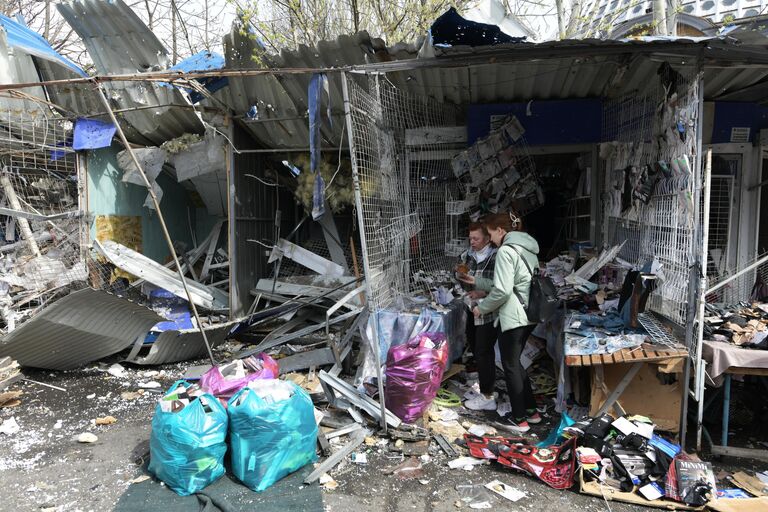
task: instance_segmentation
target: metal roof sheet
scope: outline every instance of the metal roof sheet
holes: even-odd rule
[[[45,39],[41,36],[27,27],[3,15],[0,15],[0,25],[6,34],[8,45],[13,48],[18,48],[31,55],[47,60],[55,62],[61,65],[65,66],[78,75],[83,77],[87,76],[84,71],[75,64],[55,51]]]
[[[176,331],[172,330],[162,332],[154,342],[146,356],[137,357],[126,361],[142,365],[152,365],[170,363],[188,360],[206,355],[207,351],[199,330],[190,330]],[[212,348],[223,342],[237,321],[205,328],[206,335]]]
[[[160,41],[122,0],[76,0],[57,5],[59,11],[67,22],[82,39],[99,74],[126,74],[167,69],[169,62],[167,51]],[[118,116],[125,126],[126,135],[131,142],[148,145],[157,145],[186,133],[204,133],[204,126],[186,96],[176,88],[153,82],[111,82],[103,84],[116,110],[123,111]]]
[[[147,308],[105,292],[87,288],[72,293],[60,299],[28,320],[24,324],[0,339],[0,356],[10,356],[24,366],[56,370],[72,369],[118,352],[126,348],[141,335],[147,333],[151,327],[164,319]]]

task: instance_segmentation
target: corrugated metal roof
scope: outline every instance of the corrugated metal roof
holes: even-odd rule
[[[166,331],[160,334],[153,344],[148,354],[142,357],[136,357],[128,362],[144,365],[152,365],[170,363],[188,360],[206,355],[207,351],[201,333],[196,330],[172,331]],[[209,344],[213,347],[223,342],[233,327],[238,322],[230,322],[205,329]]]
[[[307,92],[311,74],[286,76],[266,75],[247,77],[230,77],[228,86],[216,94],[238,114],[246,114],[254,105],[258,117],[244,120],[245,127],[268,148],[301,148],[308,147]],[[373,38],[366,32],[341,36],[332,41],[322,41],[311,47],[303,45],[294,51],[282,50],[279,55],[268,55],[263,52],[254,38],[250,37],[236,25],[224,41],[226,67],[232,69],[250,69],[262,67],[253,58],[258,55],[269,68],[329,68],[389,61],[401,58],[416,58],[417,46],[402,44],[388,49],[382,40]],[[330,75],[329,80],[333,126],[324,121],[322,132],[326,147],[339,145],[344,118],[341,83],[339,75]],[[325,114],[325,104],[322,108]]]
[[[99,74],[121,74],[163,70],[168,68],[168,53],[160,41],[122,0],[77,0],[57,5],[58,10],[77,34],[82,38]],[[103,84],[116,110],[136,109],[119,115],[126,126],[126,135],[133,143],[157,145],[186,133],[204,133],[204,126],[186,98],[177,88],[151,82],[111,82]]]
[[[78,75],[83,77],[87,76],[84,71],[68,59],[56,52],[44,38],[27,27],[5,16],[0,15],[0,26],[5,31],[8,44],[10,47],[22,50],[28,54],[43,59],[55,62],[61,65],[65,66]]]
[[[17,360],[20,365],[55,370],[65,370],[75,368],[118,352],[126,348],[141,335],[147,333],[151,327],[163,319],[147,308],[105,292],[91,289],[83,289],[72,293],[60,299],[34,316],[0,340],[0,356],[9,356]]]

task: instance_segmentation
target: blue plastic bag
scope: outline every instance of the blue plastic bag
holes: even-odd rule
[[[184,496],[198,492],[225,474],[224,457],[227,449],[226,440],[228,421],[227,413],[222,404],[210,394],[204,394],[176,413],[163,411],[159,403],[156,407],[150,440],[150,450],[151,458],[148,470],[179,495]],[[178,381],[169,389],[169,393],[184,385],[189,385],[183,381]]]
[[[317,428],[312,401],[306,392],[292,382],[277,380],[258,380],[251,382],[230,399],[227,406],[230,419],[230,440],[232,471],[241,482],[254,491],[263,491],[282,478],[317,459],[316,450]]]
[[[564,411],[561,416],[561,420],[559,426],[551,431],[546,439],[545,439],[535,445],[540,448],[552,446],[559,446],[565,439],[562,435],[565,428],[572,426],[576,422]]]

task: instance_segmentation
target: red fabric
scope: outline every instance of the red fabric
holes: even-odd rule
[[[466,434],[465,439],[471,455],[476,458],[493,459],[504,466],[522,471],[541,480],[551,487],[557,489],[567,489],[573,486],[576,469],[576,438],[571,439],[558,446],[552,446],[545,448],[539,448],[523,438],[506,438],[500,437],[482,438]]]

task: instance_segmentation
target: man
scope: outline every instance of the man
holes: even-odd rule
[[[480,388],[482,395],[465,403],[466,407],[472,410],[493,410],[497,408],[494,392],[495,384],[495,356],[494,347],[497,335],[497,331],[494,325],[495,314],[475,316],[468,312],[467,338],[477,366]],[[490,237],[480,222],[469,224],[469,238],[470,248],[460,256],[461,262],[457,267],[458,276],[469,276],[474,278],[474,284],[461,284],[467,292],[465,300],[470,311],[477,305],[479,300],[485,297],[492,287],[493,281],[496,250],[490,243]]]

